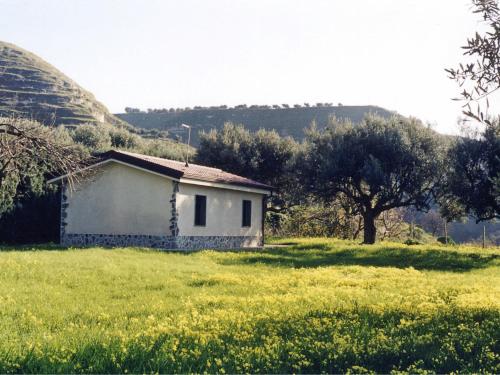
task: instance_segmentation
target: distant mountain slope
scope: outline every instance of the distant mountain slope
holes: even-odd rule
[[[135,126],[148,129],[153,128],[167,130],[173,136],[185,134],[185,129],[179,126],[183,123],[191,125],[193,129],[192,135],[193,145],[198,145],[198,131],[202,130],[207,131],[214,128],[221,128],[226,121],[244,124],[249,130],[258,130],[259,128],[274,129],[284,136],[291,136],[299,140],[304,136],[303,129],[309,126],[312,121],[316,121],[318,126],[324,126],[332,114],[338,118],[346,118],[356,123],[361,121],[367,113],[376,113],[384,117],[390,116],[394,113],[377,106],[328,106],[321,107],[281,108],[277,109],[269,108],[230,108],[226,109],[216,108],[209,108],[186,110],[175,112],[125,113],[115,114],[120,118]]]
[[[68,124],[104,122],[115,124],[123,122],[109,112],[105,106],[97,101],[94,96],[57,69],[34,54],[12,44],[0,41],[0,116],[17,116],[30,117],[46,124]]]

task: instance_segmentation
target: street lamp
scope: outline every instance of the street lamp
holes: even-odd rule
[[[188,139],[186,149],[186,161],[185,166],[188,167],[189,165],[188,160],[189,154],[190,136],[191,130],[191,126],[183,123],[182,122],[181,126],[188,129]]]

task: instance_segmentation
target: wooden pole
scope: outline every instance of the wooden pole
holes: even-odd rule
[[[447,225],[447,221],[445,218],[444,222],[445,242],[446,246],[448,243],[448,234]]]
[[[483,230],[482,243],[482,247],[485,248],[486,244],[486,227],[487,226],[483,225]]]

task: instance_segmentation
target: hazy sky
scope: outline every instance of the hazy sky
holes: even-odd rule
[[[218,105],[340,102],[346,105],[374,104],[434,123],[441,132],[454,132],[461,105],[450,100],[457,94],[457,85],[447,78],[444,68],[457,65],[461,58],[460,48],[477,27],[477,17],[472,17],[469,0],[266,0],[180,0],[176,1],[134,0],[0,0],[0,39],[16,44],[39,55],[89,90],[113,112],[122,112],[125,106],[145,108]]]

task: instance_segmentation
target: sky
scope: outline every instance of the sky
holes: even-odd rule
[[[0,40],[10,42],[39,55],[92,93],[113,112],[123,112],[124,107],[159,108],[249,104],[282,104],[328,102],[349,105],[376,105],[431,123],[436,130],[446,133],[458,133],[457,119],[461,113],[461,104],[450,99],[459,95],[456,83],[447,78],[444,68],[453,67],[463,60],[460,48],[478,27],[478,17],[472,15],[470,0],[179,0],[0,0]]]

